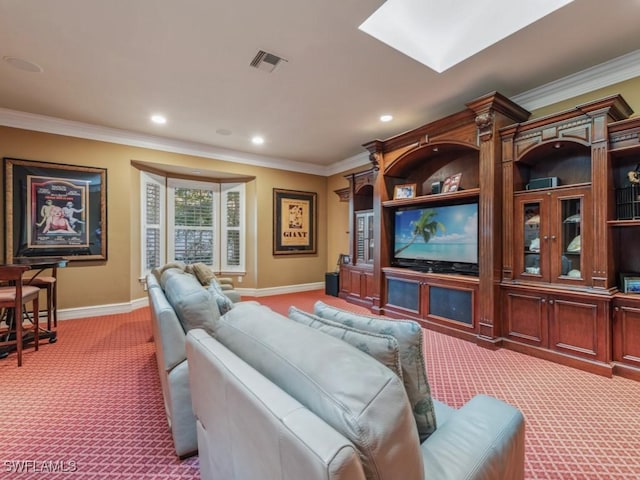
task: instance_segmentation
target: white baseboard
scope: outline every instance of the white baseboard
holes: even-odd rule
[[[60,309],[58,313],[58,320],[65,320],[92,317],[128,313],[148,305],[148,297],[144,297],[127,303],[113,304],[93,306],[83,307],[68,309]]]
[[[267,296],[316,290],[325,288],[325,282],[316,282],[312,283],[295,285],[257,289],[237,288],[236,289],[241,295],[253,297],[262,297]]]
[[[59,310],[58,315],[58,320],[65,320],[119,314],[128,313],[148,305],[148,297],[143,297],[126,303],[102,305]],[[259,289],[241,288],[236,289],[242,296],[259,297],[324,289],[325,285],[323,281],[312,283]]]

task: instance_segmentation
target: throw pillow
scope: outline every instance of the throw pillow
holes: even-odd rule
[[[174,309],[179,320],[186,332],[194,328],[202,328],[212,335],[215,323],[218,321],[220,315],[219,310],[211,296],[203,287],[193,275],[182,272],[175,271],[172,269],[164,272],[161,279],[161,283],[165,292],[167,299]]]
[[[192,272],[203,286],[209,286],[216,278],[216,277],[213,271],[210,267],[203,263],[193,263],[191,267]]]
[[[343,340],[376,359],[395,373],[402,379],[402,372],[399,354],[398,342],[393,336],[374,333],[349,327],[339,323],[324,319],[291,306],[288,312],[289,318],[303,324],[311,327],[335,337]]]
[[[220,314],[223,315],[232,309],[234,306],[233,302],[225,295],[220,286],[215,280],[209,284],[208,289],[209,293],[214,300],[218,307]]]
[[[174,261],[176,262],[171,262],[159,267],[154,268],[152,271],[153,274],[160,283],[160,281],[163,273],[167,270],[172,268],[176,268],[182,271],[185,271],[186,266],[183,262],[179,261]]]
[[[356,314],[330,306],[318,300],[314,306],[314,314],[326,319],[332,320],[354,328],[387,335],[391,335],[397,339],[400,352],[400,359],[403,375],[403,382],[412,408],[421,442],[430,436],[436,430],[436,422],[435,411],[427,378],[426,369],[423,353],[423,336],[421,327],[417,322],[406,320],[397,320]]]

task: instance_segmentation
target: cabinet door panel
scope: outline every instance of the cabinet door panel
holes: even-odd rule
[[[614,360],[633,366],[640,367],[640,308],[636,308],[625,306],[616,307],[615,315],[614,336]]]
[[[507,292],[505,296],[505,308],[506,310],[504,330],[507,337],[517,341],[537,346],[546,347],[548,344],[548,330],[546,297],[531,293]]]
[[[551,265],[552,281],[556,283],[566,283],[570,284],[585,283],[591,267],[589,253],[592,246],[591,237],[591,231],[590,196],[589,190],[584,188],[577,188],[564,193],[558,192],[553,196],[555,213],[552,217],[556,221],[551,231]]]
[[[602,302],[580,302],[558,298],[549,306],[552,307],[550,335],[551,345],[556,350],[593,359],[601,359],[606,352],[606,343],[609,336],[606,331],[604,318],[603,305],[598,304]]]
[[[358,270],[350,270],[350,287],[349,289],[351,294],[360,297],[362,296],[362,279],[361,281],[362,272]]]
[[[365,272],[363,276],[363,281],[364,283],[363,290],[365,293],[366,298],[372,298],[377,295],[377,290],[375,285],[373,272]]]
[[[391,277],[387,277],[387,305],[394,306],[419,314],[421,309],[420,305],[421,295],[421,285],[419,281]]]

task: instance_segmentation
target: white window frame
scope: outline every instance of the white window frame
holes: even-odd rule
[[[148,274],[145,243],[147,228],[155,227],[145,225],[146,213],[146,185],[150,182],[161,185],[162,189],[161,201],[163,210],[161,230],[162,247],[161,258],[161,265],[167,262],[174,261],[175,247],[174,243],[175,215],[175,188],[190,188],[208,190],[212,191],[214,195],[213,206],[213,241],[214,247],[212,268],[218,273],[223,273],[246,274],[246,191],[244,183],[223,183],[196,181],[161,176],[141,171],[141,203],[142,209],[141,256],[142,262],[141,269],[143,276]],[[240,201],[239,226],[235,227],[226,225],[227,214],[223,210],[226,205],[226,195],[231,192],[240,192]],[[229,265],[226,249],[228,233],[234,231],[239,231],[239,252],[238,265]]]

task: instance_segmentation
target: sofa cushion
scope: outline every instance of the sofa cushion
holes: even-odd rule
[[[319,301],[314,304],[314,313],[320,317],[338,322],[357,329],[394,336],[398,342],[404,383],[410,403],[412,407],[421,442],[434,432],[436,428],[436,420],[434,408],[426,373],[426,367],[423,355],[423,331],[417,322],[405,320],[395,320],[378,317],[357,314],[336,308]]]
[[[423,479],[422,460],[416,427],[403,385],[398,376],[368,355],[341,340],[283,317],[264,306],[241,302],[222,317],[215,327],[215,337],[228,348],[354,443],[362,460],[367,479],[384,480],[400,479],[407,480]]]
[[[394,337],[355,329],[333,321],[327,320],[292,306],[289,309],[288,314],[289,318],[303,324],[311,327],[347,342],[367,354],[371,356],[393,371],[402,379],[402,373],[399,355],[398,342]]]
[[[213,325],[218,321],[220,314],[215,301],[209,293],[198,281],[195,276],[176,269],[170,269],[162,273],[161,284],[165,292],[167,299],[174,309],[179,320],[186,332],[194,328],[201,328],[213,335]]]
[[[230,298],[224,293],[220,286],[216,281],[212,281],[208,286],[208,291],[214,300],[216,304],[221,315],[223,315],[233,308],[234,305]]]

